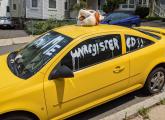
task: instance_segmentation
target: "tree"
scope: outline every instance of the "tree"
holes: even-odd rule
[[[126,0],[107,0],[105,4],[103,6],[103,11],[107,13],[112,12],[120,6],[118,5],[122,3]]]
[[[79,11],[80,9],[87,8],[87,4],[84,0],[80,0],[80,2],[75,4],[73,7],[73,10]]]
[[[154,12],[153,8],[154,2],[154,0],[149,0],[149,16],[152,16]]]

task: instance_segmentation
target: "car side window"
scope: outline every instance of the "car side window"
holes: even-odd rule
[[[129,52],[136,51],[134,50],[140,49],[144,47],[148,46],[154,43],[153,41],[143,38],[135,36],[127,35],[125,35],[126,43],[126,51]]]
[[[80,70],[87,67],[97,64],[112,58],[118,56],[122,54],[122,46],[121,39],[120,35],[116,34],[112,35],[109,35],[95,38],[87,39],[89,40],[84,41],[75,47],[62,59],[61,64],[64,65],[68,66],[71,70],[76,71]]]

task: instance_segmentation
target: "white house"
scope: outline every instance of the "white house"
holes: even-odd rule
[[[8,0],[0,0],[0,17],[9,17],[10,15],[9,2]]]
[[[119,5],[119,9],[117,10],[122,11],[135,11],[137,6],[139,6],[148,7],[149,5],[149,0],[125,0],[125,3]]]
[[[65,18],[74,18],[78,15],[77,14],[74,10],[73,12],[73,7],[75,4],[80,2],[80,0],[8,0],[10,1],[11,15],[13,17],[21,17],[29,19],[47,19],[51,18],[61,20]],[[136,7],[139,6],[144,6],[148,7],[149,5],[149,0],[125,0],[125,3],[119,5],[119,11],[135,11]],[[105,4],[107,0],[83,0],[87,2],[88,8],[95,9],[95,10],[100,9],[102,8],[103,4]],[[165,0],[155,0],[156,2],[157,8],[165,8]],[[6,0],[0,0],[1,1],[8,1]]]
[[[64,19],[64,17],[65,13],[64,15],[65,8],[64,6],[65,0],[28,0],[28,1],[26,0],[26,18],[44,19],[54,18],[59,19]]]
[[[68,18],[73,18],[78,15],[73,11],[73,7],[75,4],[80,2],[80,0],[10,0],[11,16],[14,17],[23,17],[23,16],[28,19],[46,19],[53,18],[61,20],[61,19]],[[98,9],[104,4],[106,0],[86,0],[86,1],[88,5],[91,9]]]

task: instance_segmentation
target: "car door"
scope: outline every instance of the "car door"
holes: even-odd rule
[[[138,36],[131,34],[127,34],[125,35],[126,43],[126,51],[130,56],[130,81],[129,86],[141,85],[139,87],[144,83],[147,76],[143,74],[145,74],[145,70],[149,67],[150,63],[156,59],[154,58],[158,58],[156,53],[155,55],[154,46],[151,44],[154,44],[154,41],[149,39],[145,39],[148,38],[146,36],[141,37],[142,36]]]
[[[67,54],[63,55],[59,58],[58,65],[64,65],[70,68],[74,73],[74,78],[63,78],[51,80],[48,80],[48,77],[52,70],[57,64],[53,65],[47,74],[45,78],[44,87],[46,102],[49,118],[62,119],[67,116],[74,114],[91,107],[99,104],[104,101],[114,98],[122,94],[118,93],[128,87],[129,73],[129,56],[122,56],[122,49],[123,51],[122,45],[123,43],[120,34],[110,34],[108,35],[101,35],[103,36],[96,35],[85,38],[82,38],[81,42],[78,41],[74,46],[69,48]]]

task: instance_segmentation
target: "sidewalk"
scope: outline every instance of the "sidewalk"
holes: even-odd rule
[[[28,43],[32,41],[39,36],[28,36],[26,37],[22,37],[14,38],[4,39],[0,39],[0,46],[4,46],[13,45],[17,44]]]
[[[147,120],[165,120],[165,105],[159,105],[154,107],[149,109],[147,113],[145,113],[148,118],[145,119]],[[144,118],[145,120],[144,116],[140,116],[140,115],[132,119],[129,120],[144,120]]]

